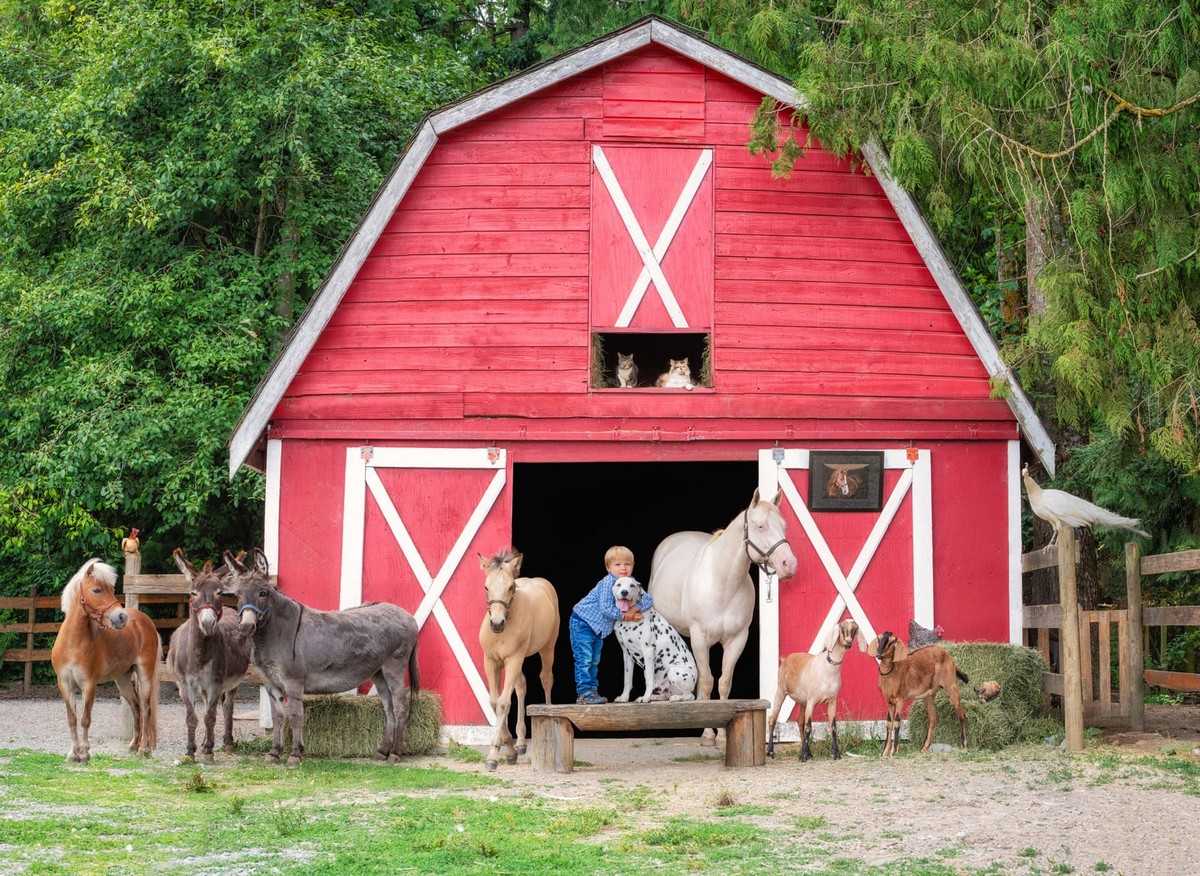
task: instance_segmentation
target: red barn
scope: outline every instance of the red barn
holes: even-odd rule
[[[484,608],[479,558],[511,544],[526,554],[523,572],[555,583],[564,615],[553,700],[575,698],[565,616],[603,573],[603,551],[616,542],[633,548],[643,582],[657,541],[674,530],[723,528],[747,505],[755,488],[782,492],[800,573],[789,582],[758,581],[759,609],[734,682],[734,696],[771,696],[780,655],[815,647],[821,630],[849,613],[872,635],[888,628],[904,636],[911,618],[956,640],[1021,641],[1019,462],[1022,445],[1052,470],[1053,445],[911,197],[893,182],[880,149],[864,150],[868,175],[814,146],[787,179],[773,179],[767,160],[747,154],[748,124],[765,95],[791,107],[799,100],[789,83],[662,20],[650,18],[448,106],[426,118],[251,400],[231,440],[231,473],[246,464],[266,472],[266,551],[286,593],[320,609],[388,599],[410,609],[422,625],[420,658],[425,685],[443,695],[448,731],[462,741],[478,739],[491,718],[477,635]],[[873,660],[854,654],[847,666],[840,713],[849,720],[882,718]],[[656,388],[655,377],[687,357],[696,387]],[[619,692],[619,650],[612,640],[602,662],[602,693]],[[616,386],[617,353],[632,354],[640,372],[637,386]],[[828,482],[847,469],[850,487],[831,496]],[[529,702],[542,698],[534,678]]]

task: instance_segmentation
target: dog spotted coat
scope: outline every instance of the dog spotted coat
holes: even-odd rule
[[[681,636],[661,614],[650,608],[644,611],[641,621],[618,621],[615,626],[615,633],[624,655],[624,690],[613,702],[628,702],[631,696],[635,664],[643,669],[646,691],[635,701],[641,703],[656,700],[684,701],[693,699],[698,676],[695,660],[690,649]],[[641,583],[630,577],[621,577],[613,584],[613,595],[619,606],[626,599],[630,605],[637,605],[642,595]]]

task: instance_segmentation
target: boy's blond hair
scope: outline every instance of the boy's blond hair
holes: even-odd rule
[[[624,546],[616,545],[609,548],[606,552],[604,559],[605,566],[606,568],[616,562],[627,560],[630,564],[634,564],[634,556],[631,550]]]

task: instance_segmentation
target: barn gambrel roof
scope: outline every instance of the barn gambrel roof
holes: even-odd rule
[[[786,105],[802,107],[803,101],[790,82],[662,19],[650,16],[625,28],[498,83],[433,112],[424,119],[404,153],[374,197],[366,213],[254,393],[230,439],[230,478],[246,462],[269,424],[270,417],[322,333],[393,214],[442,135],[533,94],[648,45],[661,45]],[[871,141],[862,147],[862,155],[880,184],[958,322],[993,381],[1006,388],[1006,398],[1022,434],[1047,471],[1054,473],[1054,444],[1018,380],[1001,357],[997,344],[912,196],[893,179],[884,150]]]

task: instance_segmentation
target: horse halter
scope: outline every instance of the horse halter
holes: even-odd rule
[[[771,555],[780,545],[787,544],[786,537],[780,539],[764,551],[751,541],[748,531],[749,508],[743,516],[743,542],[748,558],[767,575],[777,575],[776,570],[770,560]],[[760,555],[761,559],[756,559],[750,552],[751,547]]]
[[[101,610],[97,611],[91,608],[85,600],[83,589],[80,587],[80,597],[79,602],[86,616],[97,621],[98,625],[102,628],[106,627],[105,618],[109,610],[115,605],[121,605],[120,600],[115,598]]]

